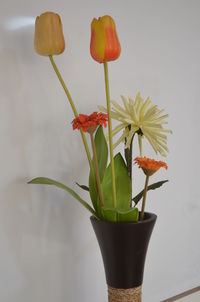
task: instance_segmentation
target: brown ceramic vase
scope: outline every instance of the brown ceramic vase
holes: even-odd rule
[[[149,242],[157,216],[152,213],[145,213],[144,220],[136,223],[131,222],[123,223],[117,223],[99,220],[92,216],[90,219],[99,244],[103,260],[107,284],[108,286],[108,298],[109,302],[138,302],[142,301],[141,294],[141,290],[143,279],[145,260]]]

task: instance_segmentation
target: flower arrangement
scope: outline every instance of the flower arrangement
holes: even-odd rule
[[[89,192],[92,204],[82,199],[76,192],[66,185],[55,180],[44,177],[36,177],[28,183],[34,184],[53,185],[65,190],[83,205],[96,219],[114,222],[136,222],[145,219],[145,208],[147,191],[156,189],[164,184],[167,180],[160,181],[153,184],[149,185],[149,177],[161,168],[167,169],[167,165],[165,162],[147,158],[143,156],[142,141],[145,137],[157,155],[159,152],[161,156],[165,156],[168,151],[167,144],[167,133],[171,133],[171,130],[165,129],[164,126],[167,122],[168,115],[151,102],[149,98],[143,100],[139,92],[135,99],[122,97],[122,104],[115,101],[111,101],[110,96],[108,66],[108,62],[118,59],[121,52],[121,48],[117,34],[115,23],[112,17],[106,15],[97,19],[95,17],[91,24],[91,33],[90,52],[93,59],[104,66],[106,102],[106,106],[101,105],[98,108],[101,112],[94,112],[90,115],[82,114],[78,114],[75,104],[52,56],[60,54],[65,50],[65,42],[63,34],[62,25],[59,15],[52,12],[46,12],[36,18],[34,43],[36,52],[41,55],[48,56],[58,78],[66,94],[74,115],[72,123],[73,130],[78,130],[80,132],[85,149],[90,169],[88,186],[76,184],[81,188]],[[132,170],[133,166],[132,151],[133,142],[136,135],[138,140],[140,155],[135,158],[134,163],[138,165],[143,171],[146,177],[144,189],[133,198],[132,195]],[[121,153],[114,154],[114,148],[121,143],[124,143],[124,158]],[[120,123],[113,129],[112,126],[112,118]],[[108,123],[108,144],[104,133]],[[122,132],[119,138],[113,143],[113,137]],[[138,208],[138,202],[142,199],[141,213]],[[87,136],[90,137],[91,149],[88,144]],[[108,152],[110,155],[110,164],[108,164]]]

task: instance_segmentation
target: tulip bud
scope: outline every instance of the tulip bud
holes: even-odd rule
[[[113,21],[112,17],[106,15],[97,19],[95,17],[93,20],[91,24],[91,32],[90,51],[92,58],[97,61],[100,63],[102,63],[115,60],[119,57],[121,50],[120,44],[118,39],[114,19]]]
[[[38,54],[46,56],[51,55],[57,55],[63,52],[65,48],[65,43],[63,33],[61,20],[59,15],[55,13],[51,12],[45,12],[36,18],[35,27],[35,32],[34,43],[35,49]]]

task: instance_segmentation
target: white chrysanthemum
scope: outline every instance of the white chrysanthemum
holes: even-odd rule
[[[115,127],[112,132],[113,136],[120,132],[122,130],[124,130],[123,133],[113,146],[116,147],[121,141],[126,141],[126,148],[129,147],[133,137],[136,132],[138,135],[140,152],[142,148],[142,144],[141,139],[144,135],[149,142],[156,153],[159,152],[162,156],[166,156],[166,152],[168,152],[167,143],[167,138],[166,133],[172,133],[172,131],[163,128],[163,125],[167,123],[168,114],[162,115],[165,110],[159,110],[156,105],[152,104],[148,97],[145,102],[141,97],[139,92],[136,97],[135,101],[131,98],[126,99],[126,98],[122,96],[122,100],[124,105],[124,108],[117,103],[116,101],[112,101],[112,106],[111,117],[116,120],[117,120],[121,123]],[[107,112],[106,108],[102,106],[99,106],[99,109],[104,112]]]

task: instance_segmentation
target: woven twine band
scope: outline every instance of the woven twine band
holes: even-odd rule
[[[133,288],[126,289],[122,289],[114,288],[108,286],[108,301],[111,302],[141,302],[142,300],[141,295],[142,297],[142,288],[141,286]]]

